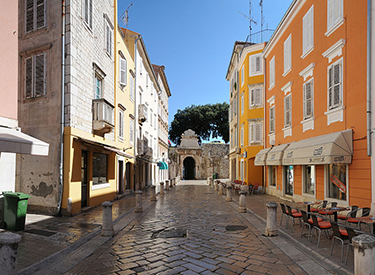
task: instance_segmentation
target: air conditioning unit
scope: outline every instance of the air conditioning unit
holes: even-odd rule
[[[148,112],[147,107],[145,104],[139,104],[138,115],[138,119],[140,123],[142,123],[146,121],[147,119]]]

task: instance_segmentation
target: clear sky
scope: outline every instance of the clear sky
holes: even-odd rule
[[[128,28],[141,34],[145,43],[149,57],[153,64],[165,66],[165,71],[172,95],[169,99],[169,122],[172,121],[176,112],[194,104],[199,105],[229,102],[229,83],[225,78],[235,41],[245,41],[249,31],[249,20],[244,15],[249,16],[249,0],[119,0],[118,12],[119,16],[124,12],[129,5],[133,3],[129,10]],[[263,0],[264,28],[275,29],[293,0]],[[260,30],[260,0],[252,0],[252,19],[258,23],[253,25],[252,32],[254,33]],[[120,22],[121,26],[125,28],[125,24]]]

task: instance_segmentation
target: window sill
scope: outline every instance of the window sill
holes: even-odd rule
[[[109,183],[102,183],[98,184],[93,184],[91,189],[92,191],[102,189],[109,188],[111,184]]]
[[[281,75],[284,77],[290,72],[291,72],[292,68],[290,68]]]
[[[257,72],[253,74],[249,74],[249,77],[251,77],[263,75],[263,72]]]
[[[345,108],[344,106],[340,106],[328,111],[324,113],[327,117],[327,125],[329,125],[335,122],[342,122],[343,120],[343,111]]]
[[[303,59],[308,55],[314,50],[315,46],[312,46],[312,47],[305,51],[301,57],[301,59]]]
[[[315,194],[307,193],[303,192],[302,194],[303,196],[315,199]]]
[[[304,119],[301,123],[303,126],[303,132],[307,131],[308,130],[314,130],[314,122],[315,118],[313,117],[309,117],[311,118]]]
[[[270,92],[275,86],[274,82],[272,85],[272,87],[271,85],[268,89]]]
[[[292,126],[288,126],[282,129],[284,133],[284,138],[288,136],[292,136]]]
[[[330,36],[334,31],[335,31],[344,23],[345,19],[343,18],[340,20],[329,29],[325,34],[326,37]]]

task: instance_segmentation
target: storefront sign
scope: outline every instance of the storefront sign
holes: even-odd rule
[[[345,184],[342,183],[335,175],[331,175],[330,179],[332,183],[336,185],[340,190],[342,193],[346,193],[346,188]]]
[[[315,156],[319,156],[322,155],[323,151],[323,147],[320,147],[318,148],[313,151],[313,155]]]

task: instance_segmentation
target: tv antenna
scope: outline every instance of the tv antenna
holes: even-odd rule
[[[125,28],[128,29],[129,15],[129,10],[132,5],[133,5],[133,1],[122,14],[120,17],[120,21],[124,23],[125,24]]]
[[[253,20],[251,13],[252,9],[251,0],[249,0],[249,16],[246,15],[239,11],[239,13],[243,15],[243,16],[249,20],[249,37],[251,43],[251,38],[252,24],[258,25],[257,24],[257,22]]]
[[[260,0],[260,3],[259,3],[261,10],[261,20],[260,18],[261,22],[261,41],[263,41],[262,35],[263,33],[263,26],[265,21],[265,17],[263,15],[263,0]]]

